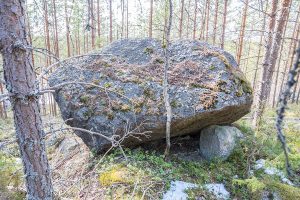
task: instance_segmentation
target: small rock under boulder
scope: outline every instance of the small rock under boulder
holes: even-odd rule
[[[200,150],[201,156],[202,156],[207,160],[211,160],[216,159],[225,160],[229,157],[233,150],[235,146],[238,139],[242,137],[243,137],[243,135],[240,130],[235,127],[231,126],[223,126],[213,125],[208,127],[201,130],[200,137]]]
[[[163,94],[163,77],[164,63],[163,48],[160,41],[152,39],[125,39],[113,43],[99,52],[100,56],[93,54],[63,61],[58,68],[49,78],[49,86],[55,86],[65,83],[64,87],[58,88],[55,94],[55,98],[60,108],[63,120],[72,119],[67,121],[68,125],[98,132],[108,137],[115,135],[122,135],[129,131],[135,132],[152,131],[147,137],[142,135],[128,136],[121,144],[125,146],[134,146],[145,142],[164,138],[166,118]],[[168,72],[170,101],[172,109],[171,137],[190,134],[197,134],[202,128],[216,124],[229,124],[237,120],[249,112],[252,102],[252,88],[239,68],[232,55],[219,48],[210,45],[204,42],[193,40],[180,40],[170,44],[170,67]],[[75,132],[89,147],[98,151],[105,150],[111,146],[111,142],[97,135],[79,131]],[[90,83],[90,85],[82,84],[74,84],[74,82],[81,82]]]

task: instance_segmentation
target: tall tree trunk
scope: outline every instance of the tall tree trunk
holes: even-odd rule
[[[94,21],[95,23],[94,19],[95,21],[94,14],[94,0],[90,0],[90,11],[91,27],[91,35],[92,49],[96,48],[95,47],[95,26]]]
[[[287,56],[292,55],[291,58],[292,59],[287,59],[287,62],[286,60],[284,69],[283,78],[281,79],[280,90],[279,94],[281,94],[286,76],[288,72],[291,67],[294,60],[294,53],[296,50],[297,40],[298,42],[300,31],[300,25],[298,25],[299,19],[300,6],[299,4],[298,10],[294,27],[293,32],[292,38],[289,45],[289,50]],[[277,97],[280,98],[280,96]]]
[[[217,27],[218,18],[219,4],[219,0],[216,0],[215,5],[216,3],[215,8],[215,12],[214,23],[213,38],[213,44],[215,44],[216,37]]]
[[[244,39],[245,31],[247,16],[249,1],[250,0],[246,0],[245,2],[245,6],[244,7],[242,21],[240,34],[239,39],[239,43],[237,55],[237,62],[239,66],[240,64],[242,54]]]
[[[276,107],[275,106],[276,100],[277,94],[276,96],[277,91],[278,81],[280,72],[280,68],[281,64],[284,44],[284,39],[282,39],[280,46],[280,50],[278,62],[276,72],[274,85],[274,89],[272,102],[272,108]],[[285,23],[284,28],[283,34],[283,38],[285,38],[286,34],[287,27],[289,16],[289,12],[290,14],[289,10],[288,13],[287,20],[283,23]]]
[[[66,32],[67,48],[67,54],[69,58],[71,56],[70,41],[70,36],[69,21],[68,17],[67,4],[67,0],[64,0],[65,17],[66,28]]]
[[[153,0],[150,0],[150,9],[149,24],[149,38],[152,38],[152,33],[153,19]]]
[[[202,19],[202,23],[200,29],[200,35],[199,39],[205,40],[204,39],[205,28],[206,20],[206,16],[207,12],[206,14],[208,3],[209,0],[206,0],[205,7],[203,9]]]
[[[129,1],[127,0],[126,11],[126,38],[130,37],[129,36],[129,11],[128,7],[129,5]]]
[[[278,0],[272,0],[272,9],[270,15],[269,27],[269,31],[267,37],[266,45],[265,48],[265,52],[262,69],[262,73],[261,80],[258,87],[258,92],[257,90],[255,99],[254,108],[253,119],[252,123],[253,127],[258,127],[262,113],[264,109],[263,107],[265,104],[266,98],[263,94],[264,86],[266,80],[265,78],[267,71],[266,71],[268,67],[270,64],[270,59],[272,47],[274,30],[275,29],[276,17],[277,10],[278,4]]]
[[[196,37],[197,23],[197,9],[198,9],[197,5],[198,7],[197,0],[195,0],[195,5],[194,14],[194,18],[193,33],[193,38],[195,41]]]
[[[121,23],[122,21],[121,26],[121,38],[125,37],[124,36],[124,34],[125,24],[124,26],[125,22],[125,15],[124,17],[125,13],[125,5],[124,0],[121,0],[121,10],[122,16]],[[118,34],[117,35],[118,37]]]
[[[209,33],[209,19],[210,15],[209,17],[210,13],[210,0],[207,0],[207,9],[206,13],[207,11],[206,16],[206,36],[205,40],[208,41]]]
[[[188,4],[187,8],[185,8],[187,15],[186,30],[186,38],[189,38],[190,29],[189,31],[190,25],[190,17],[191,19],[190,14],[188,9],[190,8],[191,0],[188,0]]]
[[[261,32],[259,45],[258,54],[256,62],[256,67],[254,71],[254,75],[252,84],[253,88],[256,88],[256,84],[258,71],[260,64],[262,49],[262,44],[265,33],[266,25],[266,18],[267,14],[266,13],[268,9],[269,3],[270,2],[266,1],[266,6],[265,11],[263,11],[263,28],[262,32]]]
[[[98,40],[99,40],[98,42],[98,46],[101,47],[101,37],[100,39],[101,33],[101,28],[100,13],[100,0],[97,0],[97,28]]]
[[[223,20],[222,30],[221,41],[221,48],[224,49],[225,38],[226,24],[227,12],[228,0],[226,0],[224,1],[224,5]]]
[[[45,0],[43,1],[44,11],[45,27],[46,43],[46,49],[49,51],[51,51],[50,37],[49,32],[49,27],[48,12],[48,8],[47,1]],[[51,64],[51,60],[48,56],[47,58],[47,65],[50,65]]]
[[[184,9],[184,0],[181,0],[181,7],[180,16],[179,31],[179,38],[182,38],[182,31],[183,23]]]
[[[276,63],[280,45],[281,43],[284,26],[286,20],[288,15],[290,2],[292,0],[284,0],[282,3],[282,7],[281,12],[277,26],[274,40],[272,39],[273,35],[272,30],[274,30],[278,0],[273,0],[273,5],[270,23],[268,41],[266,52],[263,65],[262,80],[258,92],[258,97],[256,107],[253,118],[253,126],[258,127],[263,112],[267,103],[268,98],[269,98],[272,81],[273,74]]]
[[[109,0],[109,15],[110,25],[109,34],[109,38],[110,44],[113,40],[112,29],[112,0]]]
[[[57,19],[56,4],[56,0],[53,0],[53,8],[54,20],[55,36],[55,43],[54,45],[55,49],[55,53],[56,57],[60,58],[59,57],[59,39],[58,34]]]
[[[77,42],[78,46],[77,53],[79,56],[81,53],[81,42],[79,41],[81,41],[80,37],[81,39],[80,35],[79,31],[80,31],[78,26],[77,33]],[[99,41],[99,45],[100,47],[100,43]]]
[[[248,67],[250,56],[251,50],[252,52],[251,47],[252,43],[251,39],[249,39],[247,51],[247,56],[244,62],[244,67],[243,67],[245,75],[249,74],[248,73],[247,70],[248,72]],[[252,31],[253,29],[253,24],[252,26]]]
[[[35,93],[38,91],[35,74],[32,64],[31,50],[26,48],[29,44],[26,39],[27,35],[26,30],[26,16],[24,8],[24,1],[10,0],[2,0],[0,3],[0,50],[3,57],[3,62],[4,76],[6,83],[6,87],[11,96],[11,102],[14,102],[12,106],[15,124],[17,140],[21,156],[23,163],[26,182],[27,194],[27,199],[38,199],[53,200],[53,190],[50,175],[50,168],[47,160],[44,139],[45,134],[42,128],[38,98]]]

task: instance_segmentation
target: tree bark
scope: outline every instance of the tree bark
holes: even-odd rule
[[[262,45],[263,39],[265,34],[266,24],[266,16],[267,16],[266,12],[262,11],[264,16],[263,17],[263,31],[261,32],[259,45],[258,54],[256,62],[256,67],[254,73],[253,81],[252,84],[253,88],[256,88],[257,75],[260,64],[261,57]],[[265,11],[269,10],[268,9],[269,3],[267,0],[266,5]]]
[[[0,3],[0,50],[3,57],[3,62],[4,76],[6,83],[6,87],[11,97],[11,99],[15,124],[17,141],[23,163],[26,182],[27,194],[27,199],[34,200],[53,200],[53,190],[50,175],[50,170],[47,159],[46,154],[44,139],[45,134],[42,128],[42,123],[40,115],[40,110],[37,97],[38,87],[34,71],[32,64],[31,50],[28,49],[29,44],[27,40],[26,25],[25,21],[26,17],[24,7],[24,1],[10,0],[2,0]]]
[[[222,30],[221,43],[221,48],[224,49],[225,36],[226,24],[227,12],[228,0],[226,0],[224,1],[224,5],[223,20]]]
[[[58,32],[57,23],[57,19],[56,4],[56,0],[53,0],[53,9],[54,19],[55,35],[55,43],[54,45],[55,49],[55,53],[56,57],[60,58],[59,57],[59,41]]]
[[[244,40],[245,30],[247,15],[248,10],[249,0],[246,0],[245,5],[243,12],[243,14],[241,28],[239,39],[239,43],[237,55],[237,62],[239,66],[240,64],[242,53]]]
[[[284,43],[284,39],[282,39],[280,46],[280,50],[278,62],[276,72],[275,79],[274,88],[272,103],[272,108],[276,107],[275,106],[276,100],[277,94],[276,96],[277,91],[278,79],[279,79],[280,69],[282,58]],[[287,26],[289,17],[289,13],[291,12],[288,12],[287,20],[283,23],[285,23],[284,28],[283,34],[283,38],[285,38],[286,34]]]
[[[70,43],[70,37],[69,22],[68,17],[67,4],[67,0],[64,0],[65,17],[66,28],[66,32],[67,48],[67,54],[69,58],[71,56]]]
[[[290,0],[284,0],[282,3],[282,7],[281,12],[277,26],[274,41],[273,38],[273,32],[275,25],[276,15],[278,0],[273,0],[273,5],[270,23],[267,47],[266,48],[266,52],[263,65],[263,69],[261,83],[258,91],[258,95],[256,107],[253,118],[253,123],[254,127],[258,127],[263,112],[267,103],[268,98],[269,98],[272,81],[272,78],[277,59],[280,45],[281,44],[282,36],[284,25],[288,15],[289,10]]]
[[[180,17],[179,32],[179,38],[182,38],[182,32],[183,22],[184,8],[184,0],[181,0],[181,6]]]
[[[217,26],[218,18],[219,4],[219,0],[216,0],[215,11],[214,23],[213,38],[213,46],[215,43],[216,38]]]
[[[210,0],[207,0],[207,6],[206,21],[206,36],[205,40],[207,43],[208,39],[209,35],[208,36],[209,32],[209,19],[210,15],[209,17],[210,13]]]
[[[197,0],[195,0],[195,5],[194,14],[194,18],[193,33],[193,38],[195,41],[196,37],[197,23],[197,9],[198,9],[197,5],[198,7]]]
[[[300,6],[299,6],[297,14],[292,36],[293,36],[290,42],[289,47],[288,56],[292,54],[291,59],[288,59],[285,64],[283,76],[280,86],[280,91],[279,93],[280,95],[283,89],[284,82],[289,69],[291,68],[292,64],[294,60],[294,52],[296,51],[296,47],[298,39],[299,39],[300,27],[298,24],[299,18]],[[280,96],[277,97],[280,98]]]
[[[123,38],[124,34],[124,19],[125,21],[124,17],[125,19],[124,13],[125,15],[125,7],[124,0],[121,0],[121,7],[122,17],[121,22],[122,20],[121,31],[121,38]],[[117,35],[118,37],[118,34]]]
[[[27,13],[27,22],[28,36],[30,45],[33,46],[33,44],[32,37],[33,37],[31,32],[31,28],[29,20],[28,11]],[[32,52],[32,60],[33,68],[35,64],[34,59],[34,55]]]
[[[200,29],[200,34],[199,39],[203,39],[204,40],[205,27],[206,19],[206,13],[208,4],[208,0],[206,0],[205,7],[203,9],[202,19],[202,23]]]
[[[112,29],[112,0],[109,0],[109,15],[110,25],[109,34],[109,38],[110,44],[113,40]]]
[[[149,24],[149,38],[152,38],[152,32],[153,18],[153,0],[150,0],[150,9]]]
[[[129,4],[128,0],[127,0],[126,11],[126,38],[130,37],[129,36],[129,13],[128,4]]]
[[[101,39],[100,41],[101,37],[100,39],[101,33],[101,28],[100,13],[100,0],[97,0],[97,31],[98,37],[99,43],[98,41],[98,46],[101,47]]]
[[[91,35],[92,49],[96,48],[95,47],[95,26],[94,19],[95,21],[94,14],[94,0],[90,0],[90,11],[91,27]]]
[[[49,51],[51,51],[50,34],[49,36],[49,27],[48,12],[48,8],[47,1],[45,0],[43,2],[44,11],[45,27],[46,43],[46,49]],[[47,59],[47,65],[50,65],[51,64],[51,60],[48,56],[46,59]]]
[[[189,9],[191,6],[190,7],[191,1],[192,0],[188,0],[188,3],[187,8],[185,8],[187,16],[186,29],[186,36],[187,40],[189,37],[190,29],[189,31],[190,25],[190,18],[191,20]]]
[[[267,93],[264,90],[264,86],[266,79],[265,80],[268,67],[270,64],[270,59],[272,47],[274,30],[275,28],[276,19],[276,15],[278,4],[278,0],[272,0],[272,9],[270,14],[269,31],[267,36],[267,40],[265,48],[265,53],[263,63],[262,74],[261,81],[258,88],[257,95],[255,99],[254,111],[253,115],[253,119],[252,123],[253,127],[257,128],[259,124],[262,113],[264,109],[263,106],[265,106],[265,102],[261,102],[266,100],[266,96],[263,96]]]

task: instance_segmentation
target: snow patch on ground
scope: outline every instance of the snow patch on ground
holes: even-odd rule
[[[274,175],[280,177],[280,178],[282,182],[290,185],[295,185],[288,179],[287,179],[283,172],[274,167],[267,167],[266,165],[266,161],[264,159],[261,159],[257,160],[254,166],[254,169],[257,170],[263,169],[265,174],[272,175]]]
[[[224,184],[212,183],[214,184],[207,184],[204,186],[207,190],[213,194],[219,199],[225,200],[230,198],[230,194],[226,189],[224,186]]]
[[[188,195],[184,192],[188,189],[195,188],[199,186],[195,184],[182,181],[173,181],[172,180],[170,189],[163,195],[163,200],[186,200],[188,197]],[[226,200],[230,198],[230,194],[226,189],[224,185],[225,184],[215,183],[210,183],[212,184],[208,184],[204,185],[203,189],[205,189],[214,195],[219,199],[222,200]]]
[[[195,184],[182,181],[173,181],[172,180],[170,189],[163,195],[163,200],[186,200],[188,196],[187,195],[185,192],[185,190],[192,188],[196,188],[198,186]]]

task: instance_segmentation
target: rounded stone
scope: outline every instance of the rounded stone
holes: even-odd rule
[[[201,130],[200,137],[200,150],[201,156],[202,156],[207,160],[212,160],[216,159],[225,160],[229,157],[233,150],[236,144],[237,139],[243,136],[240,130],[235,127],[229,126],[223,126],[213,125],[208,127]]]

